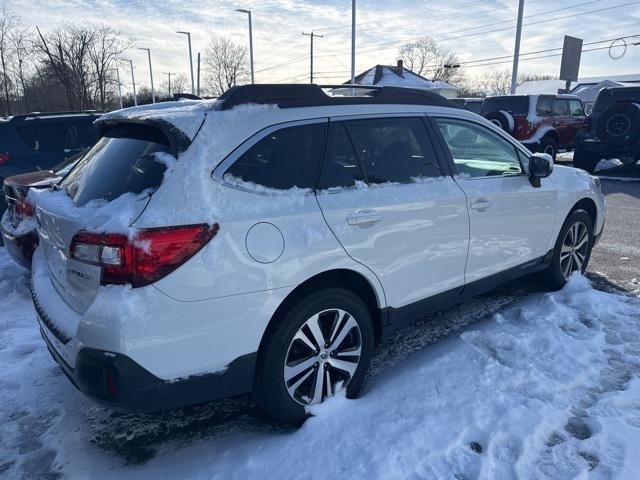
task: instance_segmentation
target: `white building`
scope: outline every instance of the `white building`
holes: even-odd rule
[[[409,70],[404,68],[402,60],[398,60],[397,66],[381,65],[376,65],[365,71],[355,77],[355,83],[361,85],[384,86],[391,86],[411,88],[430,90],[447,98],[457,98],[458,88],[442,80],[430,80]],[[351,83],[349,81],[344,83]]]

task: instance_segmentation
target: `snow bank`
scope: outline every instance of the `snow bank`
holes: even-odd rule
[[[115,414],[98,407],[78,393],[53,362],[40,337],[30,299],[27,274],[11,262],[4,249],[0,248],[0,328],[5,333],[0,339],[0,465],[6,478],[112,478],[116,479],[197,478],[215,479],[276,478],[308,478],[320,472],[328,478],[529,479],[613,478],[636,480],[640,464],[640,299],[592,290],[588,281],[577,275],[562,292],[533,295],[456,336],[429,346],[406,359],[397,358],[371,379],[360,399],[348,401],[342,393],[313,409],[314,416],[298,430],[280,430],[255,412],[255,405],[242,399],[148,416]],[[478,310],[468,303],[452,310],[456,319],[476,315]],[[395,349],[400,341],[415,342],[409,330],[381,349]],[[110,308],[129,308],[113,289]],[[98,447],[106,444],[117,446],[118,457]],[[127,465],[123,458],[142,464]],[[379,349],[377,358],[389,357]]]
[[[0,221],[2,227],[4,231],[11,235],[16,237],[21,236],[33,231],[35,228],[35,219],[32,217],[28,217],[20,222],[16,228],[11,223],[9,219],[9,214],[8,210],[5,210]]]

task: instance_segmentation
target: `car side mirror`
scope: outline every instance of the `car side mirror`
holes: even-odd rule
[[[538,189],[541,185],[541,179],[547,177],[552,174],[554,164],[553,159],[549,154],[543,153],[534,153],[529,159],[529,179],[532,185]]]

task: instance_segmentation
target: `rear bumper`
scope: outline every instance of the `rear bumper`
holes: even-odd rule
[[[97,402],[112,409],[125,412],[151,412],[201,403],[208,401],[232,396],[251,391],[257,353],[252,353],[238,358],[229,364],[224,371],[199,375],[168,381],[156,377],[130,358],[121,354],[89,348],[81,348],[73,368],[60,356],[44,331],[45,326],[41,324],[41,333],[50,353],[76,388]]]
[[[35,231],[29,232],[23,235],[15,236],[5,230],[5,229],[0,226],[3,242],[7,252],[16,263],[27,269],[31,270],[31,263],[34,252],[38,242],[38,238]]]

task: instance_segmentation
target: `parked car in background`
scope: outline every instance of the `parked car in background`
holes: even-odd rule
[[[531,151],[547,153],[555,159],[558,150],[571,150],[575,148],[577,135],[585,128],[586,115],[580,99],[573,95],[509,95],[503,96],[486,97],[482,106],[481,115],[517,139]]]
[[[463,108],[477,114],[481,113],[483,102],[484,104],[484,98],[453,98],[455,99],[450,99],[454,104],[458,105]]]
[[[60,163],[50,170],[40,170],[24,174],[8,177],[3,181],[2,190],[7,208],[1,216],[0,231],[5,249],[16,263],[30,270],[32,257],[38,242],[38,238],[35,229],[35,205],[27,198],[29,190],[35,188],[39,189],[48,188],[58,183],[82,157],[86,153],[87,149]]]
[[[637,163],[640,159],[640,87],[611,87],[600,90],[591,114],[588,120],[588,130],[579,135],[573,161],[575,167],[584,169],[589,172],[593,172],[600,159],[618,158],[623,164],[629,165]]]
[[[36,113],[14,116],[0,123],[0,185],[4,178],[38,170],[48,171],[64,160],[95,144],[98,139],[98,133],[93,123],[101,114],[94,111],[82,112]],[[7,206],[0,199],[0,215]]]
[[[408,321],[531,272],[542,272],[551,288],[560,288],[574,271],[583,272],[604,224],[605,204],[597,179],[577,169],[555,166],[548,155],[534,154],[490,122],[431,92],[386,86],[359,97],[328,97],[317,84],[236,86],[214,102],[203,102],[199,108],[174,102],[152,110],[109,114],[98,121],[105,134],[61,183],[58,191],[40,193],[35,215],[40,244],[33,258],[32,293],[42,334],[55,360],[83,393],[115,409],[153,411],[252,391],[263,407],[282,422],[304,421],[308,406],[322,402],[343,385],[350,396],[355,395],[366,374],[375,344]]]

